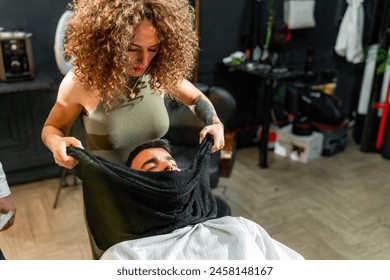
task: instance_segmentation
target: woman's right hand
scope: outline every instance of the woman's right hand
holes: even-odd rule
[[[52,149],[54,159],[56,163],[57,164],[68,169],[71,169],[77,165],[78,161],[74,158],[70,156],[67,155],[66,148],[69,146],[73,146],[83,148],[81,141],[80,141],[74,137],[59,137],[51,146],[51,151]]]

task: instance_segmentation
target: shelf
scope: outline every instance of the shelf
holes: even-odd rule
[[[8,93],[19,92],[31,91],[38,90],[57,89],[62,77],[59,73],[57,76],[51,75],[50,77],[48,74],[38,73],[33,79],[22,81],[9,81],[5,82],[0,80],[0,94],[4,94]]]

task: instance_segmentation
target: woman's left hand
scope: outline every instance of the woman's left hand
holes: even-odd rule
[[[214,144],[212,148],[212,153],[222,149],[225,145],[224,132],[224,128],[223,123],[219,122],[209,125],[205,126],[200,132],[200,144],[204,140],[207,134],[211,135],[212,136],[214,140]]]

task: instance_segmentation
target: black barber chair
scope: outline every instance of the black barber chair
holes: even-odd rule
[[[170,99],[166,99],[166,105],[168,110],[170,121],[170,127],[164,138],[170,141],[172,148],[172,155],[181,169],[188,168],[199,146],[199,132],[205,125],[194,113],[185,106],[174,100]],[[210,180],[210,185],[212,189],[217,188],[221,176],[226,177],[230,176],[230,172],[235,159],[235,139],[232,131],[229,131],[229,126],[236,110],[236,102],[232,95],[227,91],[219,87],[211,87],[201,84],[195,84],[210,100],[213,104],[221,121],[222,121],[225,127],[225,149],[217,152],[213,154],[210,160],[209,175],[205,180]],[[215,196],[218,206],[218,217],[226,216],[231,214],[230,208],[224,200],[222,196]]]

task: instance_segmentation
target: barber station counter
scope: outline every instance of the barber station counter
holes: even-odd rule
[[[0,81],[0,160],[6,173],[8,182],[11,186],[52,177],[57,177],[60,173],[60,168],[55,164],[51,153],[43,144],[41,138],[41,131],[44,123],[56,99],[57,90],[60,82],[61,77],[39,74],[33,79],[24,81],[6,82]]]

